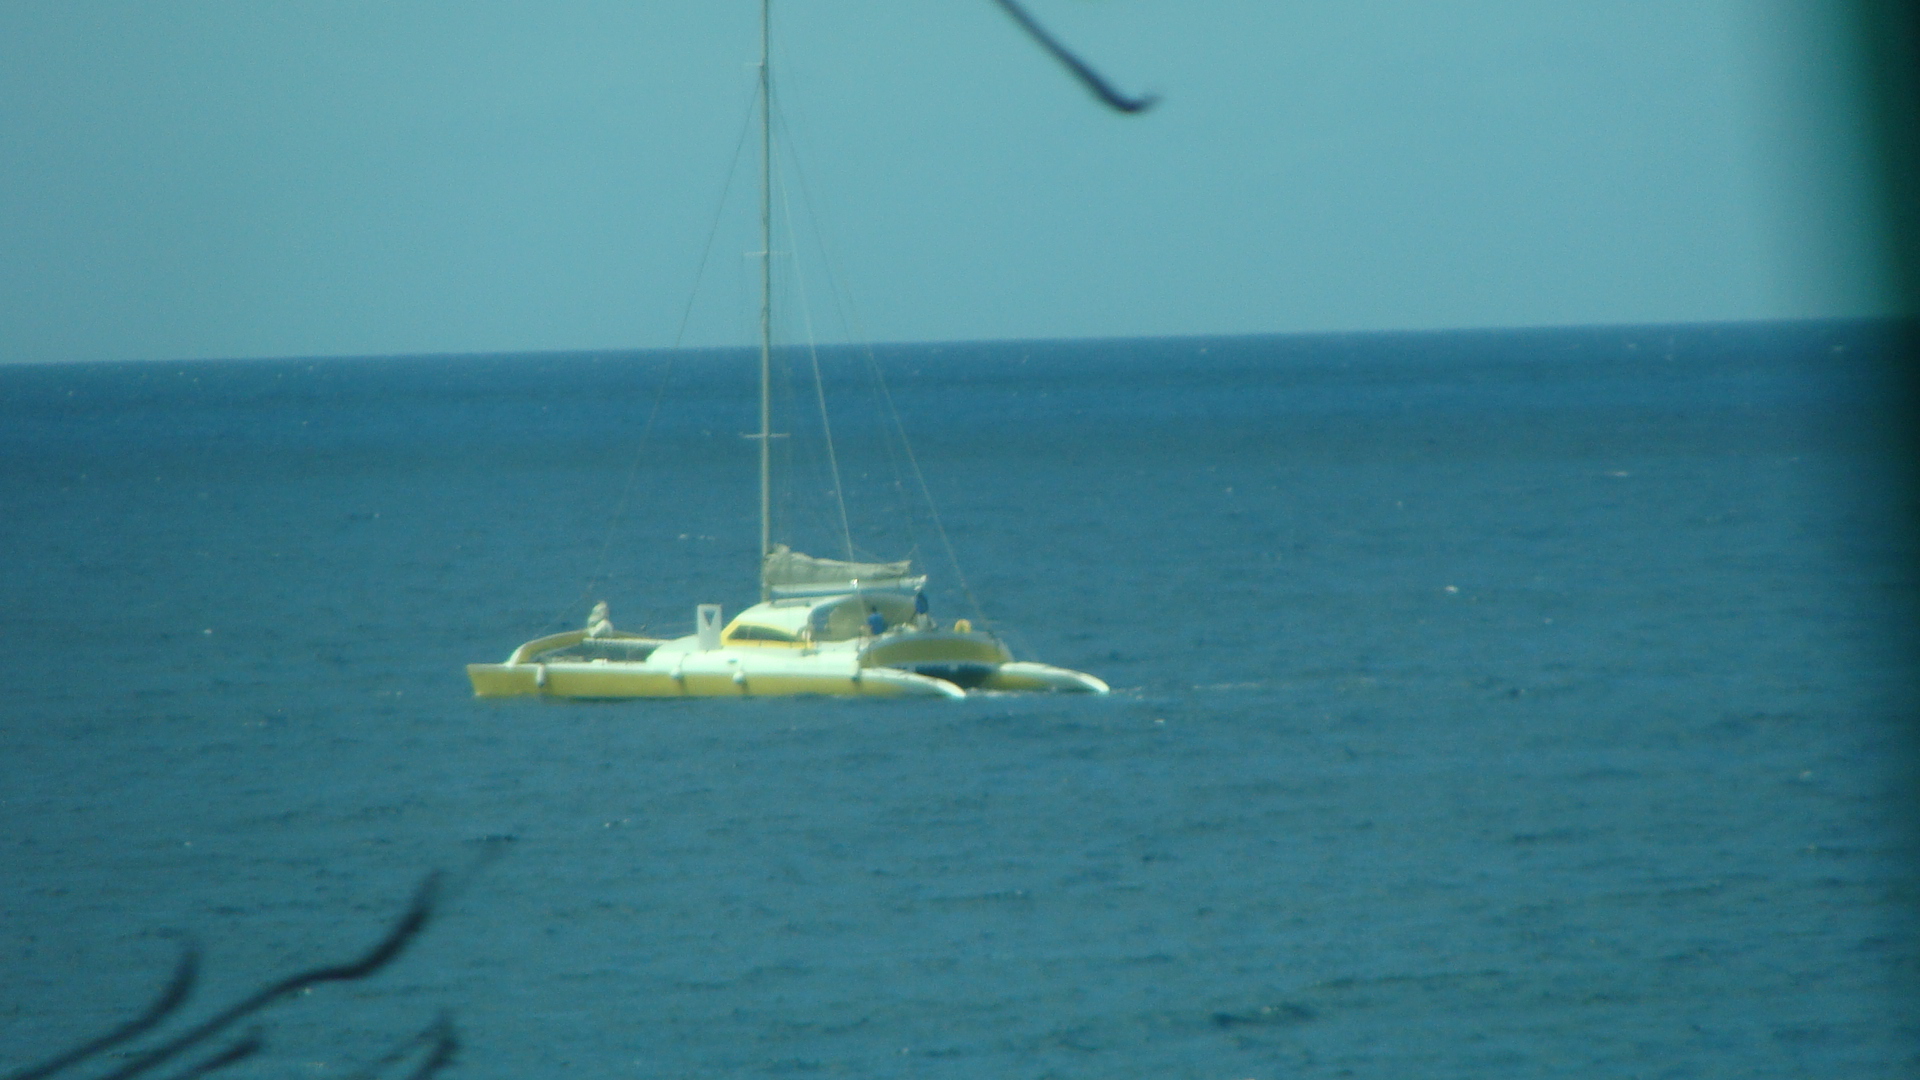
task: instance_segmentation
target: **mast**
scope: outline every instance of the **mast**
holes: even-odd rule
[[[759,89],[761,121],[761,225],[762,269],[761,282],[759,400],[760,422],[759,435],[760,529],[758,558],[761,601],[766,602],[772,597],[766,570],[766,556],[771,550],[771,431],[770,427],[771,269],[773,254],[771,243],[771,155],[770,16],[771,0],[761,0],[761,48]]]

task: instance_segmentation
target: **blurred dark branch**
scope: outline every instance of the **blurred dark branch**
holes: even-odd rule
[[[426,1080],[454,1062],[459,1046],[457,1034],[449,1019],[443,1015],[437,1027],[433,1051],[406,1080]]]
[[[177,1074],[169,1080],[194,1080],[252,1057],[265,1048],[265,1041],[260,1029],[255,1028],[243,1039],[212,1057]]]
[[[423,881],[408,908],[384,938],[362,956],[347,963],[310,970],[273,983],[175,1038],[136,1056],[100,1080],[124,1080],[139,1075],[207,1041],[242,1020],[295,993],[322,983],[359,980],[374,974],[396,959],[431,920],[443,877],[436,871]],[[118,1030],[7,1079],[35,1080],[65,1069],[111,1045],[128,1040],[154,1026],[181,1004],[189,994],[197,969],[197,954],[189,951],[162,999],[138,1020]],[[188,1080],[254,1055],[263,1045],[256,1033],[175,1079]],[[450,1023],[439,1027],[443,1034],[434,1059],[442,1059],[435,1070],[451,1060],[454,1043]]]
[[[141,1055],[119,1069],[107,1074],[101,1080],[127,1080],[214,1036],[231,1025],[296,992],[326,982],[359,980],[375,973],[395,959],[430,920],[441,878],[440,872],[430,874],[417,891],[410,906],[386,937],[360,958],[345,964],[315,969],[289,977],[267,987],[185,1033]]]
[[[374,1080],[390,1067],[422,1045],[431,1044],[435,1049],[409,1077],[422,1080],[451,1062],[458,1047],[457,1033],[450,1016],[443,1012],[432,1025],[398,1043],[378,1059],[348,1076],[345,1080]]]
[[[177,963],[171,980],[158,999],[140,1016],[119,1028],[91,1041],[76,1047],[44,1063],[11,1074],[6,1080],[39,1080],[87,1059],[106,1049],[133,1039],[156,1026],[186,1002],[197,982],[199,959],[198,949],[189,944]]]
[[[1068,69],[1104,103],[1121,112],[1129,114],[1143,112],[1156,103],[1157,97],[1151,94],[1134,98],[1123,95],[1096,71],[1063,45],[1013,0],[996,0],[1003,10],[1037,42]]]

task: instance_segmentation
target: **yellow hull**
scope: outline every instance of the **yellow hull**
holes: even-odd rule
[[[684,697],[798,696],[961,697],[965,692],[946,681],[888,669],[865,669],[859,675],[772,673],[731,675],[721,672],[685,672],[678,675],[637,665],[615,664],[470,664],[467,670],[477,698],[544,697],[575,700]]]
[[[530,697],[578,700],[698,697],[842,696],[959,698],[967,695],[963,686],[987,691],[1107,693],[1108,685],[1092,675],[1014,659],[997,639],[958,627],[951,631],[923,626],[814,644],[800,635],[816,622],[831,632],[833,625],[813,615],[825,604],[834,615],[845,601],[831,599],[763,605],[748,610],[723,632],[717,632],[717,607],[699,609],[709,628],[701,634],[669,641],[611,630],[574,630],[542,637],[518,647],[504,663],[467,665],[475,696],[486,698]]]

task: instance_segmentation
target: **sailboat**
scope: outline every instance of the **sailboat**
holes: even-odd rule
[[[923,575],[915,573],[910,560],[878,562],[817,558],[775,543],[772,534],[772,278],[772,194],[770,0],[762,0],[759,99],[761,167],[760,204],[762,254],[759,359],[759,490],[759,601],[723,622],[720,604],[697,604],[694,634],[668,639],[616,630],[604,602],[594,605],[583,627],[522,643],[503,663],[467,665],[476,697],[537,697],[592,700],[693,696],[776,696],[809,695],[961,698],[971,691],[1107,693],[1107,684],[1090,674],[1017,659],[997,636],[962,619],[943,627],[930,616]]]

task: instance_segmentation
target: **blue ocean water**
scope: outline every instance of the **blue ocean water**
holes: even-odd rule
[[[935,576],[936,612],[989,618],[1024,656],[1101,674],[1112,697],[977,697],[958,703],[712,699],[571,706],[474,701],[461,670],[609,601],[619,624],[683,632],[696,602],[749,603],[755,538],[749,371],[732,352],[0,367],[0,871],[0,1072],[26,1065],[136,1015],[159,991],[187,939],[204,950],[203,984],[175,1029],[289,972],[351,958],[379,939],[432,867],[461,883],[407,954],[369,981],[318,987],[260,1016],[266,1050],[232,1074],[346,1076],[446,1012],[462,1034],[455,1075],[1064,1077],[1909,1076],[1916,1073],[1910,565],[1895,515],[1878,326],[1818,324],[891,347],[877,354],[916,456],[887,458],[879,410],[836,412],[846,490],[883,496],[920,466],[966,577],[962,589],[931,521],[884,498],[860,502],[854,524],[883,557],[911,549]],[[801,530],[822,464],[800,452],[787,520]]]

